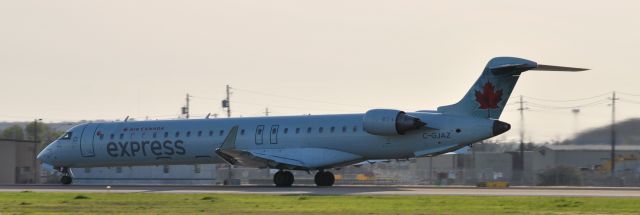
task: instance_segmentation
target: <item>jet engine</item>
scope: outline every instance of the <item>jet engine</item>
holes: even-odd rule
[[[409,131],[418,129],[426,125],[426,124],[419,119],[410,115],[409,115],[402,111],[390,109],[373,109],[366,112],[363,118],[363,127],[365,131],[371,134],[385,136],[402,135]]]

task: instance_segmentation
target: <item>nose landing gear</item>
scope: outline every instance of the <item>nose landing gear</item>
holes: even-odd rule
[[[58,170],[59,171],[63,174],[60,180],[60,182],[64,185],[68,185],[72,183],[72,178],[70,169],[66,167],[59,167]]]
[[[332,172],[320,170],[315,175],[314,180],[317,186],[332,186],[335,182],[335,178]]]

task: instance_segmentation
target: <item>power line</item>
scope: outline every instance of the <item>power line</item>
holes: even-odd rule
[[[528,104],[532,106],[537,108],[548,109],[569,109],[582,108],[592,106],[594,106],[607,103],[609,101],[607,100],[597,100],[599,101],[595,101],[587,103],[577,105],[569,106],[563,106],[551,105],[543,104],[532,102],[528,102]]]
[[[271,107],[276,107],[290,109],[303,110],[307,111],[310,110],[315,110],[334,111],[345,111],[345,109],[339,109],[323,108],[319,108],[315,106],[309,107],[299,107],[282,105],[278,105],[266,104]],[[254,103],[250,102],[240,101],[233,101],[236,103],[252,105],[259,106],[264,106],[265,104]]]
[[[242,91],[255,94],[267,96],[277,97],[294,100],[305,101],[310,102],[327,104],[331,105],[346,106],[359,107],[363,107],[365,106],[350,104],[339,103],[324,101],[311,99],[295,97],[279,95],[257,91],[251,90],[242,89],[234,88],[235,90]]]
[[[632,104],[640,104],[640,101],[627,99],[618,98],[618,102],[619,101]]]
[[[608,92],[604,93],[588,97],[573,99],[552,99],[540,98],[528,96],[523,96],[529,99],[542,101],[553,102],[570,102],[581,101],[590,100],[596,98],[602,97],[610,94],[612,92]]]
[[[312,107],[307,106],[303,107],[294,106],[280,105],[276,105],[265,103],[259,103],[242,101],[234,100],[234,103],[246,104],[248,105],[263,106],[267,105],[271,107],[277,107],[289,109],[305,110],[307,111],[311,109],[312,110],[336,111],[352,111],[350,110],[345,109],[325,108],[320,108],[316,106],[310,106]],[[191,95],[191,99],[192,98],[207,100],[219,100],[214,98],[209,97],[197,96]],[[236,90],[236,87],[232,89]]]
[[[635,96],[640,97],[640,94],[635,94],[631,93],[621,92],[617,91],[618,94],[621,94],[629,96]]]

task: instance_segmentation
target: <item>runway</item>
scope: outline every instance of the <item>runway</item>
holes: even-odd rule
[[[40,192],[97,192],[120,193],[205,193],[222,194],[226,193],[235,194],[293,195],[456,195],[479,196],[544,196],[567,197],[629,197],[640,198],[640,188],[585,187],[522,187],[500,188],[482,188],[458,186],[439,187],[435,186],[338,186],[330,187],[298,186],[283,188],[268,186],[183,186],[153,185],[148,186],[130,185],[111,186],[87,185],[0,185],[0,192],[21,192],[25,191]]]

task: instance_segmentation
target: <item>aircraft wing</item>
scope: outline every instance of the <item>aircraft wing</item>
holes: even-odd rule
[[[389,159],[385,159],[387,160],[368,160],[354,164],[352,164],[352,166],[359,167],[364,166],[362,165],[368,164],[370,165],[383,162],[384,163],[388,163],[392,161]]]
[[[229,164],[261,168],[287,169],[304,170],[322,169],[327,168],[336,167],[359,162],[363,159],[361,156],[346,152],[331,149],[321,148],[293,148],[271,149],[236,149],[235,142],[237,134],[238,126],[234,126],[224,141],[220,148],[215,149],[215,153]]]
[[[428,149],[415,152],[414,151],[414,155],[417,157],[434,156],[435,156],[455,151],[464,147],[466,147],[466,145],[456,145],[454,146],[446,146],[435,148]]]

